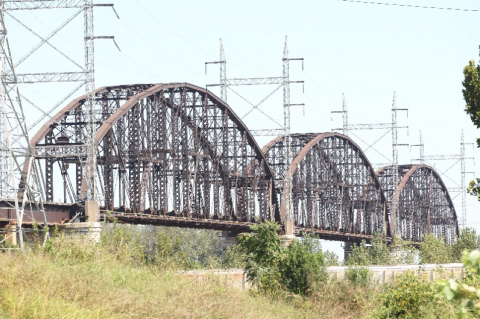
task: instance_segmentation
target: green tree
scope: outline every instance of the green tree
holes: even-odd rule
[[[464,250],[471,251],[475,250],[480,248],[480,238],[477,234],[475,229],[471,228],[466,228],[461,230],[460,235],[457,240],[457,241],[452,244],[452,261],[457,262],[461,262],[462,255]]]
[[[438,239],[435,235],[429,234],[424,237],[424,239],[419,246],[421,263],[426,264],[431,264],[448,263],[452,262],[452,250],[451,246],[447,244],[442,240]]]
[[[321,250],[315,249],[314,242],[309,240],[293,240],[288,247],[286,254],[280,261],[279,266],[279,270],[282,282],[288,290],[294,293],[303,295],[307,294],[319,283],[326,280],[328,276],[326,269],[324,256]]]
[[[480,66],[476,66],[472,59],[467,66],[465,66],[463,71],[464,75],[464,80],[462,83],[464,88],[462,91],[466,104],[465,108],[465,112],[469,115],[472,122],[477,128],[480,128]],[[480,202],[480,180],[478,177],[476,180],[472,180],[469,185],[467,189],[468,193],[477,197]],[[477,138],[477,147],[480,147],[480,138]]]
[[[286,248],[282,245],[278,234],[280,228],[276,223],[267,222],[251,227],[252,233],[237,235],[237,242],[241,250],[245,257],[245,269],[248,280],[253,283],[258,290],[267,293],[275,293],[279,291],[281,287],[281,275],[279,269],[279,265],[280,259],[284,257]]]
[[[339,266],[340,264],[339,257],[333,252],[328,250],[324,252],[325,263],[327,267],[334,266]]]
[[[381,232],[376,232],[374,238],[371,243],[371,246],[367,246],[366,242],[362,241],[360,245],[352,244],[352,252],[348,259],[346,263],[351,266],[383,265],[389,264],[390,250],[386,243],[383,240]]]
[[[275,295],[285,290],[287,290],[296,294],[305,295],[312,291],[320,282],[325,281],[328,277],[326,271],[325,260],[321,248],[320,242],[311,234],[307,234],[300,240],[296,239],[291,242],[288,248],[282,245],[278,235],[280,228],[277,224],[268,222],[255,226],[251,227],[253,233],[247,234],[240,234],[237,238],[237,244],[241,252],[245,259],[245,269],[248,280],[253,283],[257,290],[261,292]]]

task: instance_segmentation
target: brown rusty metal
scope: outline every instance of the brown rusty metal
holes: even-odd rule
[[[285,209],[283,205],[285,172],[283,136],[278,136],[261,149],[245,125],[227,104],[205,89],[186,83],[168,83],[164,84],[141,84],[104,87],[95,91],[96,114],[97,184],[102,210],[113,211],[112,215],[125,223],[179,226],[244,231],[250,226],[263,220],[284,221]],[[312,230],[324,239],[351,241],[371,240],[375,232],[380,231],[388,242],[394,234],[393,218],[388,211],[397,188],[399,208],[409,213],[402,213],[402,237],[418,242],[424,233],[431,232],[450,241],[458,234],[457,218],[448,191],[436,172],[428,166],[399,165],[400,185],[391,185],[387,167],[374,172],[371,164],[357,144],[348,137],[337,133],[307,133],[291,135],[292,207],[297,232]],[[83,196],[87,187],[83,179],[85,156],[87,112],[83,96],[72,101],[42,127],[30,142],[36,151],[36,167],[42,174],[44,198],[52,202],[60,193],[71,209],[60,213],[52,206],[51,211],[54,221],[66,220],[82,210]],[[420,221],[423,229],[419,230]]]
[[[96,143],[98,151],[97,185],[102,203],[107,210],[130,211],[137,214],[146,211],[152,214],[204,219],[236,220],[246,222],[278,219],[279,207],[271,193],[273,175],[261,150],[245,125],[227,104],[205,89],[186,83],[171,83],[165,84],[108,87],[97,90],[95,102],[101,106],[101,113],[97,114]],[[85,111],[83,107],[84,98],[80,98],[71,103],[55,116],[55,123],[46,123],[31,142],[38,150],[36,160],[40,167],[58,162],[62,165],[69,163],[78,167],[82,165],[83,154],[70,154],[69,150],[77,147],[77,153],[85,143]],[[55,171],[50,169],[49,189],[52,196]],[[82,180],[81,193],[76,202],[81,202],[82,195],[86,190],[86,183]],[[50,143],[41,143],[48,135]]]
[[[391,215],[391,222],[394,226],[397,221],[401,233],[397,234],[404,239],[415,241],[421,241],[426,234],[432,233],[439,238],[443,238],[446,242],[453,242],[458,235],[458,221],[454,205],[449,194],[446,186],[438,173],[432,167],[421,164],[416,165],[398,165],[398,174],[401,178],[397,186],[391,184],[393,180],[391,171],[392,167],[388,166],[380,168],[376,173],[386,193],[390,206],[397,202],[400,220],[396,221]]]
[[[321,134],[292,134],[292,152],[295,156],[290,168],[293,182],[292,201],[292,206],[294,218],[297,228],[308,227],[321,230],[343,233],[363,234],[372,235],[378,230],[387,236],[390,232],[385,206],[386,201],[379,182],[376,177],[372,166],[357,144],[346,136],[336,133],[325,133]],[[263,148],[266,152],[269,165],[277,164],[283,155],[275,151],[276,145],[282,147],[283,138],[277,137]],[[277,170],[277,192],[280,196],[281,206],[280,212],[283,220],[286,215],[286,208],[281,199],[286,196],[282,181],[285,177],[285,172]]]

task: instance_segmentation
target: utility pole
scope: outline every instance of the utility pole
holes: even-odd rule
[[[86,150],[80,154],[71,154],[78,157],[79,166],[83,166],[83,178],[80,171],[80,177],[86,180],[88,188],[85,198],[74,198],[77,202],[85,200],[87,215],[93,209],[92,218],[98,219],[98,198],[95,185],[96,176],[96,149],[94,139],[96,131],[95,106],[94,39],[109,39],[115,41],[113,36],[94,36],[93,6],[111,7],[118,17],[112,4],[94,4],[92,0],[2,0],[1,4],[2,18],[2,52],[2,69],[2,83],[4,88],[2,96],[4,110],[2,131],[0,137],[7,137],[1,140],[11,144],[13,162],[7,163],[4,149],[9,150],[8,145],[2,149],[2,156],[0,160],[0,175],[2,179],[2,198],[6,198],[3,190],[8,183],[3,182],[5,176],[19,176],[15,179],[20,182],[21,187],[16,192],[15,198],[19,197],[17,224],[20,229],[23,220],[22,205],[27,197],[30,202],[38,206],[45,226],[46,222],[42,201],[53,201],[53,181],[49,172],[45,171],[45,185],[42,185],[42,179],[38,173],[43,171],[34,161],[35,151],[29,144],[28,131],[47,118],[72,95],[83,86],[85,90],[86,118],[86,135],[82,147]],[[80,83],[55,105],[47,110],[19,93],[18,85],[31,85],[37,83],[58,83],[60,82],[75,82]],[[49,42],[61,30],[83,12],[84,19],[83,24],[84,62],[83,66]],[[42,47],[47,47],[59,54],[71,65],[75,66],[74,70],[38,73],[26,72],[22,74],[14,70]],[[36,28],[28,26],[31,21],[27,13],[20,17],[13,13],[21,10],[29,12],[44,9],[76,9],[72,15],[46,37],[37,33]],[[13,64],[8,45],[5,26],[5,15],[23,27],[35,37],[40,39],[40,42]],[[25,101],[43,114],[30,126],[26,125],[21,101]],[[15,136],[16,132],[7,126],[13,124],[9,117],[16,118],[21,133]],[[19,161],[20,156],[16,151],[16,143],[22,142],[24,152],[22,156],[26,159],[23,163]],[[27,176],[20,176],[25,164],[28,169]],[[62,178],[69,179],[65,166]],[[63,125],[52,120],[50,124]],[[32,177],[36,188],[31,187]],[[57,61],[49,61],[59,65]],[[42,187],[46,187],[43,191],[39,191]],[[52,192],[45,191],[49,187]],[[77,189],[77,197],[81,193]],[[34,221],[33,215],[28,217]],[[13,196],[9,191],[8,197]]]
[[[386,159],[390,161],[389,165],[386,169],[386,173],[391,176],[387,187],[389,188],[384,191],[387,191],[389,200],[393,199],[397,195],[397,187],[399,182],[398,167],[398,146],[408,146],[408,144],[398,144],[398,128],[408,128],[408,126],[398,126],[398,111],[407,111],[407,117],[408,115],[408,109],[401,109],[397,107],[396,98],[396,93],[394,92],[391,110],[391,114],[392,118],[391,123],[365,124],[348,124],[348,111],[346,105],[345,96],[343,95],[342,111],[332,111],[332,113],[342,113],[343,127],[334,129],[331,131],[342,130],[343,134],[348,136],[349,132],[369,146],[363,151],[366,151],[371,148],[381,155]],[[351,131],[356,130],[373,130],[375,129],[382,129],[387,130],[386,133],[381,136],[373,144],[369,144]],[[372,147],[391,131],[392,135],[392,158],[390,159]],[[390,213],[396,218],[398,218],[398,209],[397,205],[393,200]],[[395,233],[399,233],[399,229],[395,229]]]
[[[392,105],[392,152],[393,154],[391,167],[393,171],[393,181],[392,181],[394,192],[392,200],[391,214],[393,215],[396,221],[400,220],[398,209],[398,201],[394,199],[399,197],[398,188],[399,181],[398,168],[398,146],[408,146],[408,144],[398,144],[397,137],[397,111],[407,111],[407,117],[408,115],[408,109],[398,109],[396,101],[396,93],[394,92],[393,100]],[[395,221],[395,233],[400,235],[401,231],[399,223]]]
[[[422,133],[420,129],[419,134],[419,144],[411,145],[411,147],[419,147],[420,149],[420,158],[419,160],[421,164],[423,164],[425,163],[424,154],[424,144],[422,136]]]
[[[464,133],[462,129],[460,144],[460,154],[448,155],[435,155],[425,156],[423,152],[423,141],[421,140],[422,146],[420,150],[420,158],[415,160],[419,160],[421,163],[425,163],[426,161],[441,160],[456,160],[456,162],[452,165],[444,172],[438,172],[442,175],[453,181],[453,182],[460,187],[450,187],[449,190],[451,192],[459,192],[453,199],[455,199],[460,193],[462,202],[462,216],[461,221],[462,227],[465,227],[467,220],[466,189],[467,188],[466,181],[466,174],[474,174],[474,172],[466,172],[466,160],[474,160],[474,157],[466,157],[465,145],[474,145],[474,143],[464,143]],[[460,185],[444,174],[454,166],[460,162],[461,170],[460,176],[461,180]]]
[[[342,129],[343,135],[348,136],[348,132],[349,128],[348,123],[348,112],[346,102],[345,94],[342,94],[342,111],[331,111],[331,113],[342,113],[343,127]]]
[[[290,61],[302,61],[302,71],[304,58],[289,58],[288,40],[286,36],[285,39],[282,62],[283,68],[282,76],[278,77],[256,78],[235,78],[227,79],[226,72],[226,62],[224,48],[222,40],[220,38],[220,59],[217,61],[205,62],[205,72],[207,75],[207,65],[212,64],[219,64],[220,68],[220,84],[208,84],[207,87],[220,86],[220,94],[223,101],[227,103],[227,89],[235,94],[253,107],[248,112],[242,116],[242,120],[254,111],[258,111],[262,113],[275,123],[279,127],[274,129],[264,129],[250,130],[254,136],[276,136],[283,135],[285,151],[284,154],[284,180],[283,187],[287,190],[286,194],[286,198],[284,198],[286,210],[286,218],[293,226],[293,218],[291,212],[291,196],[292,186],[290,170],[291,160],[291,117],[290,110],[292,106],[304,106],[304,104],[292,104],[290,101],[290,84],[295,83],[304,83],[304,81],[290,81]],[[284,121],[283,125],[277,122],[258,107],[281,88],[283,88],[283,101]],[[252,103],[235,91],[232,87],[237,86],[252,86],[255,85],[276,85],[276,88],[257,104]],[[291,230],[293,235],[293,228]]]
[[[273,129],[264,129],[250,130],[254,136],[277,136],[285,134],[285,121],[283,125],[275,120],[265,112],[260,109],[261,105],[276,92],[281,88],[283,88],[284,94],[284,117],[290,114],[289,111],[285,111],[285,91],[290,92],[290,84],[304,84],[304,81],[291,81],[289,78],[290,61],[297,60],[302,62],[302,71],[304,58],[288,58],[288,44],[286,36],[282,62],[283,62],[283,69],[282,76],[275,77],[253,78],[232,78],[228,79],[226,73],[226,62],[224,48],[222,40],[220,38],[220,59],[217,61],[205,62],[205,74],[207,74],[207,66],[210,64],[219,64],[220,68],[220,79],[219,84],[207,84],[206,87],[220,87],[220,95],[223,101],[227,103],[227,91],[229,90],[251,106],[251,109],[246,112],[241,118],[243,120],[254,111],[260,112],[276,124],[277,128]],[[238,86],[262,86],[265,85],[275,85],[275,89],[259,102],[255,104],[251,102],[235,90],[233,87]],[[303,106],[306,104],[296,104],[288,103],[289,107],[294,106]],[[284,80],[287,71],[288,81]],[[286,121],[290,122],[289,117]],[[287,53],[287,59],[285,56]]]
[[[23,220],[25,216],[26,200],[28,196],[30,203],[30,207],[34,206],[40,214],[45,228],[47,224],[42,200],[37,189],[36,176],[32,175],[33,158],[34,153],[29,143],[29,137],[23,108],[20,96],[15,69],[10,49],[8,34],[5,23],[5,1],[1,1],[0,6],[0,52],[1,80],[0,97],[1,101],[0,122],[0,155],[1,177],[0,194],[1,198],[9,207],[0,209],[0,216],[10,222],[4,239],[16,243],[23,252],[24,246],[24,239]],[[29,168],[26,174],[22,174],[24,164]],[[10,216],[9,211],[15,211],[15,220]]]

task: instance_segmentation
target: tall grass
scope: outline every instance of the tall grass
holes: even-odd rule
[[[208,276],[195,280],[181,276],[175,270],[188,264],[182,251],[178,252],[175,243],[161,236],[154,246],[146,246],[136,239],[134,234],[119,227],[105,233],[100,243],[93,243],[81,238],[58,237],[48,242],[46,246],[34,245],[23,254],[11,251],[0,253],[0,318],[297,318],[375,318],[383,303],[381,298],[384,287],[363,286],[344,280],[324,280],[306,297],[293,294],[277,296],[251,293],[230,288],[220,277]],[[440,313],[446,318],[455,314],[454,310],[435,304],[422,306],[423,318]]]
[[[7,318],[293,318],[297,311],[296,307],[281,301],[262,296],[253,296],[248,293],[231,289],[219,280],[212,277],[204,280],[192,280],[176,275],[171,268],[139,263],[125,254],[113,253],[102,246],[65,239],[60,243],[53,244],[56,252],[31,251],[25,254],[5,253],[0,256],[0,318]],[[306,312],[306,318],[315,314]]]

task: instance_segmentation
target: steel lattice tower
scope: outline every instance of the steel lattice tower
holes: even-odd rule
[[[9,45],[7,30],[5,24],[5,1],[1,1],[0,6],[0,47],[1,81],[0,98],[2,104],[0,118],[0,154],[1,176],[0,195],[1,199],[8,203],[15,212],[15,221],[0,209],[0,215],[10,221],[13,229],[7,233],[7,237],[18,236],[19,246],[23,250],[24,246],[23,221],[25,216],[32,218],[34,217],[26,215],[27,197],[31,208],[33,203],[40,213],[43,223],[47,224],[42,200],[36,186],[36,177],[33,173],[33,150],[29,143],[29,137],[22,105],[13,61]],[[21,173],[24,166],[29,167],[25,175]]]

